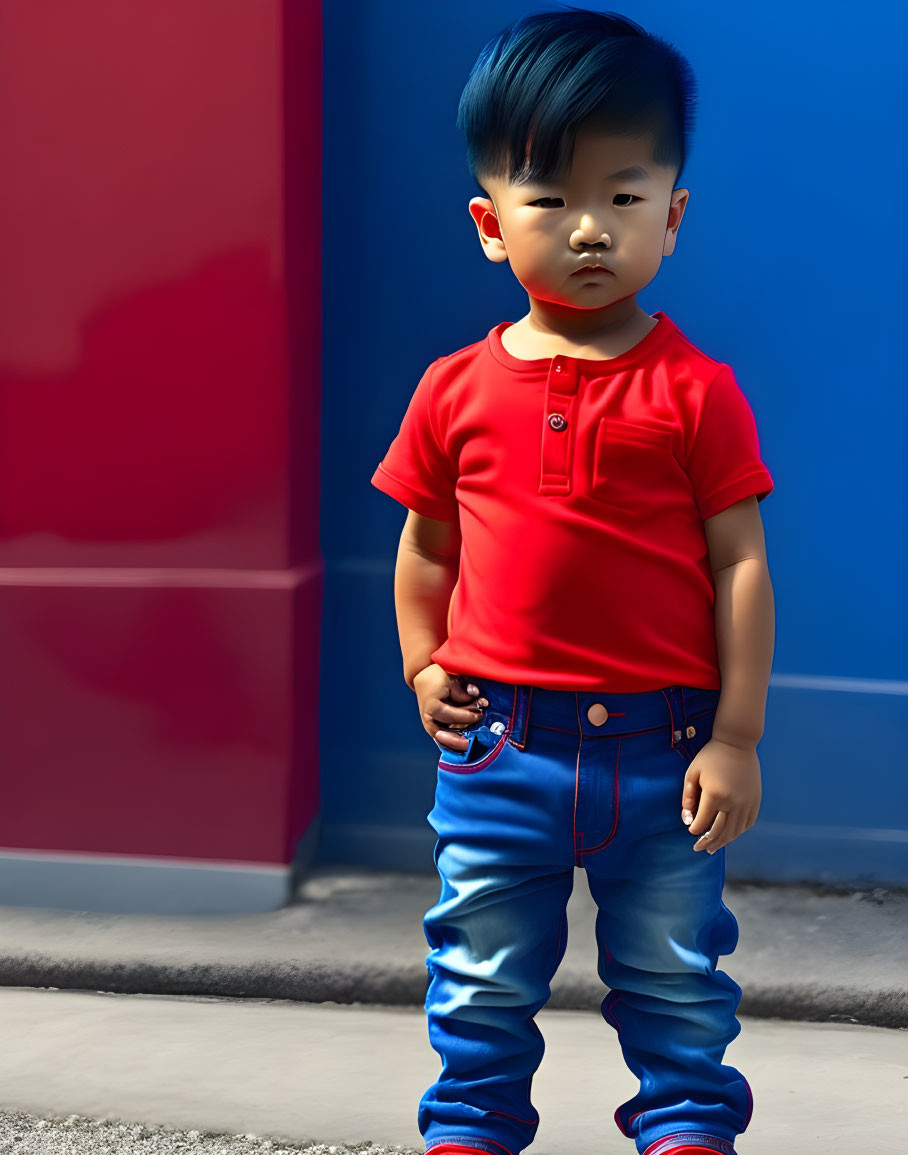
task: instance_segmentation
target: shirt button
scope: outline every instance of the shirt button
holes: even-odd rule
[[[696,731],[694,725],[689,725],[686,731],[686,735],[688,738],[692,738],[696,735]]]
[[[673,738],[675,742],[680,742],[682,735],[682,730],[675,730],[673,733]]]
[[[556,431],[561,431],[567,426],[567,420],[561,413],[551,413],[548,418],[548,422],[552,429]]]
[[[608,712],[602,703],[593,703],[587,712],[587,716],[590,722],[596,726],[600,726],[605,723],[608,717]]]

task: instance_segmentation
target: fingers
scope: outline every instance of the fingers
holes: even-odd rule
[[[490,704],[485,697],[479,697],[479,688],[464,676],[450,680],[446,699],[439,699],[436,709],[432,711],[432,721],[438,724],[438,728],[433,736],[437,743],[455,751],[464,751],[468,745],[468,739],[456,731],[477,723],[481,719],[484,709]]]
[[[693,850],[698,851],[707,850],[708,853],[714,853],[723,842],[723,835],[725,831],[728,814],[720,811],[714,818],[710,827],[694,845]],[[698,822],[700,817],[698,814]]]
[[[459,704],[470,701],[478,695],[479,691],[477,686],[466,677],[462,676],[458,678],[452,678],[448,687],[448,695],[450,700]]]
[[[694,816],[689,825],[689,832],[693,835],[703,835],[711,826],[720,812],[717,805],[713,803],[707,793],[700,793],[699,798],[695,797],[689,805],[689,812],[694,810]],[[688,798],[686,785],[684,799]]]
[[[450,728],[462,728],[476,723],[481,717],[483,711],[489,704],[487,698],[479,697],[479,688],[467,679],[454,680],[450,683],[447,699],[440,700],[438,709],[433,712],[434,720]]]
[[[458,732],[467,726],[473,725],[481,719],[482,711],[478,711],[469,715],[468,721],[462,723],[457,721],[449,722],[441,721],[432,736],[441,744],[453,750],[462,751],[468,747],[468,738]],[[442,703],[437,714],[432,720],[438,722],[438,713],[444,718],[453,711]],[[463,711],[456,711],[457,716]]]
[[[712,853],[724,846],[728,845],[753,825],[749,814],[745,816],[740,811],[730,812],[720,812],[709,829],[695,844],[693,848],[696,852],[706,849],[708,853]]]
[[[692,849],[712,853],[732,842],[755,823],[760,807],[761,796],[758,765],[755,755],[739,767],[725,757],[725,764],[710,764],[707,756],[711,748],[709,743],[699,753],[685,775],[681,800],[681,820],[697,840]],[[752,772],[754,776],[750,779],[742,775]]]
[[[694,814],[697,808],[700,791],[698,771],[691,769],[685,777],[681,801],[682,811],[682,819],[688,826],[693,822]]]
[[[458,735],[451,731],[439,726],[432,736],[438,745],[450,750],[461,752],[467,748],[468,744],[468,739],[462,735]]]

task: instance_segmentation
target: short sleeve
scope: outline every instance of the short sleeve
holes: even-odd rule
[[[439,361],[435,361],[426,370],[413,393],[398,433],[371,478],[371,484],[420,515],[439,520],[456,522],[460,518],[455,492],[457,475],[436,434],[432,387],[433,372]]]
[[[761,457],[756,422],[750,406],[728,365],[724,365],[707,389],[685,468],[691,480],[700,517],[704,521],[747,497],[756,495],[759,502],[773,490],[773,480]]]

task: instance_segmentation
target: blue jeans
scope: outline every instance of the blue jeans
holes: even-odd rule
[[[609,989],[600,1011],[615,1030],[626,1062],[640,1081],[640,1092],[614,1112],[619,1130],[653,1155],[683,1140],[732,1155],[734,1139],[749,1123],[753,1106],[749,1084],[738,1070],[721,1062],[727,1046],[741,1030],[735,1015],[742,989],[715,964],[738,944],[738,923],[722,901],[726,849],[693,851],[695,839],[681,820],[681,795],[686,768],[710,738],[720,691],[678,686],[631,694],[540,689],[470,676],[489,703],[480,722],[465,731],[471,745],[463,754],[444,750],[438,764],[435,804],[428,818],[437,835],[435,859],[441,881],[440,898],[424,918],[429,978],[426,1000],[429,1040],[444,1062],[441,1074],[420,1100],[418,1122],[428,1150],[441,1143],[461,1144],[499,1155],[516,1155],[534,1139],[539,1120],[529,1094],[545,1045],[533,1018],[550,997],[550,983],[567,947],[566,907],[576,866],[584,866],[598,911],[596,926],[600,977]]]

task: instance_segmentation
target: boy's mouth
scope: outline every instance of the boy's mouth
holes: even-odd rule
[[[597,265],[586,265],[575,271],[572,275],[573,276],[596,274],[601,275],[614,275],[605,266]]]

